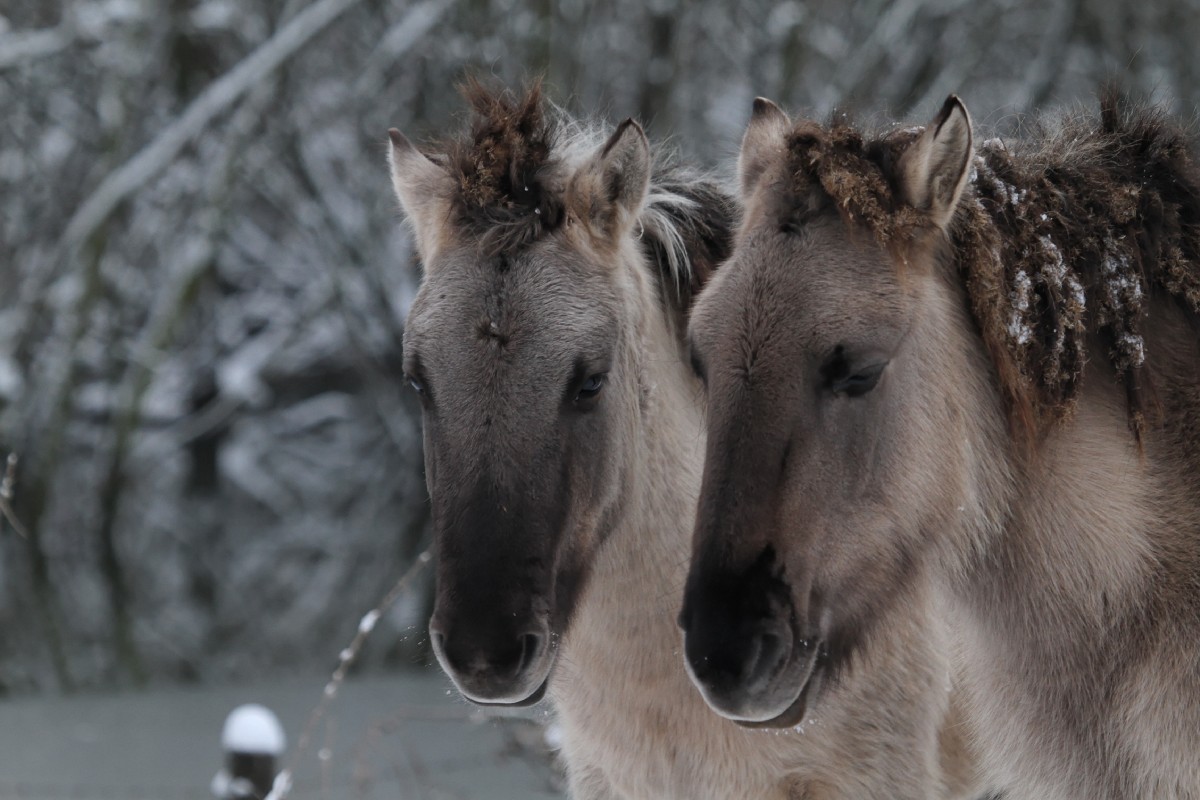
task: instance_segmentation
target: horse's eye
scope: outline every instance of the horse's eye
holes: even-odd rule
[[[860,397],[866,394],[876,387],[888,363],[887,361],[871,365],[833,381],[830,388],[836,394],[842,394],[848,397]]]
[[[593,399],[599,394],[605,382],[606,377],[606,373],[599,373],[590,376],[585,380],[578,390],[574,399],[576,403]]]
[[[693,348],[690,353],[690,365],[695,376],[703,383],[707,384],[707,377],[704,363],[697,351]]]
[[[424,383],[412,375],[406,373],[405,378],[409,386],[419,395],[424,395],[426,390]]]

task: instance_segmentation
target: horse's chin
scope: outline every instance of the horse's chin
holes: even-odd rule
[[[546,654],[536,674],[531,676],[535,681],[540,673],[540,679],[532,689],[523,694],[512,692],[502,694],[484,695],[470,691],[451,675],[453,681],[462,696],[474,704],[484,707],[505,708],[521,708],[534,705],[542,700],[546,695],[557,660],[557,650],[552,647]]]
[[[803,723],[807,714],[819,696],[824,680],[824,670],[820,664],[814,664],[798,690],[795,699],[778,715],[769,719],[756,721],[744,720],[733,720],[741,727],[751,729],[781,729],[797,727]]]
[[[544,699],[549,683],[549,674],[536,689],[525,698],[513,700],[496,700],[473,697],[469,694],[460,690],[461,695],[474,704],[484,707],[515,708],[521,708],[534,705]]]

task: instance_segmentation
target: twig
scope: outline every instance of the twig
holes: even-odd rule
[[[18,457],[16,453],[10,453],[7,457],[4,477],[0,485],[0,511],[21,538],[29,540],[29,536],[27,531],[16,515],[11,505],[14,495]]]
[[[427,547],[416,558],[414,562],[379,603],[362,617],[357,630],[349,645],[339,653],[339,663],[323,690],[320,700],[309,716],[285,768],[276,777],[273,788],[264,800],[286,800],[292,787],[292,777],[311,741],[313,734],[335,698],[350,668],[357,658],[363,646],[380,618],[404,593],[413,579],[432,558],[431,548]]]

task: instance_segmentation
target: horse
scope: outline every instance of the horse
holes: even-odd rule
[[[843,114],[825,123],[793,119],[768,99],[757,99],[738,156],[738,184],[745,210],[732,255],[697,302],[689,323],[690,358],[708,397],[706,460],[681,622],[689,667],[714,708],[732,719],[798,720],[797,705],[820,712],[823,692],[856,669],[862,653],[889,636],[930,582],[952,631],[953,658],[986,777],[1013,797],[1047,799],[1200,798],[1200,253],[1200,179],[1186,134],[1159,109],[1106,90],[1098,114],[1078,110],[1032,122],[1019,138],[976,140],[966,105],[952,95],[928,126],[868,131]]]
[[[702,393],[687,363],[684,332],[693,299],[729,251],[738,210],[723,186],[651,149],[641,126],[629,119],[612,131],[578,120],[544,100],[538,87],[519,92],[468,82],[464,90],[474,117],[468,129],[434,147],[421,149],[391,130],[390,169],[396,195],[412,230],[424,276],[405,323],[403,369],[423,408],[424,451],[437,557],[435,602],[429,628],[434,655],[465,699],[484,705],[526,706],[548,695],[560,720],[570,792],[580,800],[877,797],[946,797],[943,761],[955,781],[972,767],[955,728],[940,734],[947,703],[941,629],[926,629],[927,646],[910,648],[905,669],[849,684],[830,701],[821,721],[782,734],[745,728],[711,712],[679,663],[683,637],[674,623],[687,566],[703,454]]]

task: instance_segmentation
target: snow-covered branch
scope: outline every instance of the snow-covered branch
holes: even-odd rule
[[[23,64],[33,60],[63,51],[75,40],[71,29],[66,25],[40,30],[16,32],[0,36],[0,70]]]
[[[176,121],[166,127],[131,159],[108,175],[73,215],[67,225],[62,240],[64,255],[70,255],[99,228],[127,197],[161,172],[212,120],[239,100],[244,93],[263,80],[342,14],[362,0],[318,0],[293,18],[264,43],[201,93]]]

